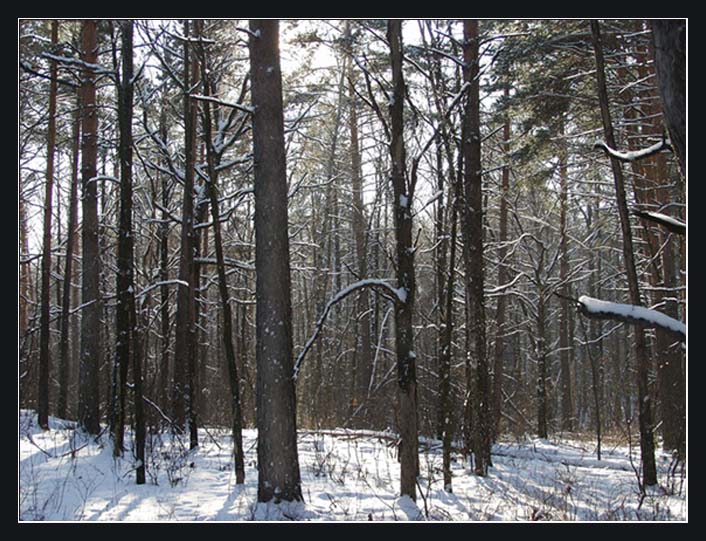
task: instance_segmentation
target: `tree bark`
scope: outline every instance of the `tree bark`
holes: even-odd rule
[[[48,424],[50,392],[49,382],[51,358],[49,349],[50,335],[50,297],[51,251],[52,196],[54,181],[54,160],[56,141],[57,66],[57,61],[50,60],[50,79],[49,102],[47,133],[47,156],[43,224],[43,239],[41,265],[40,333],[38,393],[38,425],[45,430],[50,429]],[[51,41],[53,49],[58,45],[58,21],[54,20],[51,26]]]
[[[255,181],[256,285],[257,426],[258,430],[258,501],[302,501],[302,495],[297,446],[295,389],[292,374],[292,335],[286,165],[281,73],[279,54],[279,22],[275,20],[251,20],[249,46],[252,84],[254,169]]]
[[[481,168],[480,104],[479,93],[479,29],[477,20],[464,20],[464,67],[463,72],[464,82],[470,85],[464,115],[463,145],[464,167],[464,224],[463,228],[466,287],[469,322],[468,327],[470,342],[469,361],[475,372],[471,397],[474,410],[472,445],[475,461],[475,474],[486,476],[490,462],[490,390],[490,383],[486,344],[485,305],[484,298],[483,201]]]
[[[413,342],[413,313],[416,287],[415,280],[412,213],[413,187],[409,185],[407,176],[403,110],[406,92],[402,68],[403,53],[401,20],[387,20],[387,36],[390,48],[393,92],[390,106],[391,128],[390,153],[392,168],[391,174],[394,198],[393,202],[396,238],[397,283],[399,290],[406,291],[406,300],[395,305],[395,343],[396,347],[399,407],[401,481],[400,494],[416,501],[416,479],[419,467],[418,456],[417,399],[416,358]]]
[[[192,62],[189,41],[184,41],[184,56],[183,107],[185,122],[185,133],[184,146],[185,158],[179,269],[180,284],[177,291],[177,305],[174,359],[173,418],[177,432],[184,433],[189,419],[189,432],[191,436],[195,427],[191,427],[193,416],[193,389],[191,384],[192,346],[196,340],[195,317],[195,287],[194,258],[195,244],[194,221],[194,177],[196,129],[196,108],[188,94],[197,77]],[[184,21],[184,36],[190,36],[189,23]]]
[[[652,23],[652,29],[654,48],[654,62],[656,69],[666,124],[668,128],[672,144],[676,152],[682,175],[686,179],[686,162],[687,158],[686,141],[686,20],[680,20],[654,19]]]
[[[652,409],[648,386],[649,360],[644,332],[639,328],[635,328],[635,348],[637,368],[637,380],[641,454],[642,458],[642,482],[647,486],[656,485],[657,479],[654,446]],[[614,180],[618,210],[622,233],[623,258],[626,269],[631,304],[639,306],[642,304],[640,296],[633,244],[628,211],[623,173],[620,162],[615,158],[611,158],[611,164]],[[592,32],[597,71],[597,85],[602,119],[606,142],[612,148],[617,148],[612,126],[605,77],[605,69],[599,23],[595,20],[590,22]]]
[[[95,72],[91,66],[97,64],[97,25],[95,20],[83,20],[81,60],[86,64],[82,73],[81,98],[81,166],[82,188],[82,293],[81,342],[79,380],[79,398],[78,411],[79,425],[90,434],[97,435],[100,431],[99,396],[99,368],[101,364],[102,352],[101,331],[102,305],[100,295],[100,271],[99,226],[97,200],[97,152],[98,124],[96,100]]]

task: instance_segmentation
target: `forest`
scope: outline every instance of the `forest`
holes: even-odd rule
[[[687,520],[687,294],[686,19],[18,19],[18,521],[284,521]]]

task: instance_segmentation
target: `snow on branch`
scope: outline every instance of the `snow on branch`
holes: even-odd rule
[[[624,162],[630,162],[645,158],[661,151],[664,149],[672,149],[668,139],[664,138],[662,140],[644,149],[633,151],[627,151],[625,152],[613,149],[603,141],[598,141],[594,144],[594,148],[601,149],[605,151],[607,155]]]
[[[682,342],[686,342],[686,325],[681,322],[658,311],[640,306],[610,302],[586,296],[582,296],[577,300],[579,309],[583,315],[590,318],[616,320],[651,328],[660,328],[674,335]]]
[[[381,289],[385,293],[392,294],[394,302],[405,303],[407,299],[407,290],[404,288],[396,288],[383,280],[375,279],[366,279],[351,284],[339,292],[329,300],[317,322],[313,333],[295,360],[293,372],[293,379],[296,381],[298,377],[304,357],[311,348],[321,332],[326,319],[333,306],[356,291],[368,287]]]
[[[681,235],[686,235],[686,224],[670,216],[661,213],[646,211],[634,210],[633,213],[638,216],[646,220],[654,222],[664,227],[673,233]]]
[[[238,103],[227,102],[215,97],[198,94],[190,94],[190,97],[195,100],[209,102],[226,107],[232,108],[249,114],[254,114],[254,108],[250,106],[245,105]]]

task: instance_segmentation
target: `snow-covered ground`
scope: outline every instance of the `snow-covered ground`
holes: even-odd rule
[[[226,431],[213,429],[200,431],[200,447],[193,451],[166,435],[154,436],[148,444],[148,483],[137,487],[129,451],[123,459],[113,460],[110,440],[104,435],[98,444],[76,433],[69,422],[52,419],[47,433],[37,427],[34,412],[21,411],[19,421],[18,516],[24,521],[187,521],[296,520],[327,521],[443,521],[620,520],[687,521],[687,483],[683,476],[669,474],[671,459],[665,455],[658,456],[660,487],[641,499],[633,466],[638,467],[639,454],[634,448],[632,465],[627,447],[605,448],[601,462],[596,459],[593,443],[531,439],[497,444],[493,449],[493,465],[487,478],[479,478],[458,458],[453,464],[453,494],[443,491],[440,448],[432,442],[420,454],[420,471],[417,502],[398,497],[399,471],[392,435],[355,431],[299,432],[300,465],[305,503],[290,505],[257,504],[256,430],[245,430],[246,485],[236,485],[230,457],[230,437]]]

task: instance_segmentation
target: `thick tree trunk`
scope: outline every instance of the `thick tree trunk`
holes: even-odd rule
[[[82,235],[82,295],[81,342],[79,380],[79,400],[78,411],[79,425],[88,433],[96,435],[100,432],[99,399],[99,371],[102,355],[101,329],[102,309],[100,294],[100,269],[99,228],[97,198],[97,153],[98,125],[96,99],[95,72],[90,66],[97,64],[97,26],[95,20],[83,20],[81,59],[85,64],[82,75],[81,98],[82,102],[81,115]]]
[[[279,54],[279,24],[277,20],[250,20],[250,29],[252,33],[249,43],[252,86],[255,199],[256,266],[257,270],[256,287],[257,316],[256,321],[258,462],[258,502],[302,500],[301,482],[297,450],[295,386],[292,376],[292,332],[287,197],[287,185],[281,74]]]
[[[638,404],[639,411],[640,442],[642,461],[642,482],[647,486],[656,485],[657,479],[654,446],[652,408],[648,385],[649,359],[645,335],[640,327],[634,329],[636,343],[635,348],[637,368]],[[626,270],[631,304],[638,306],[642,304],[639,289],[634,250],[630,225],[623,173],[620,163],[617,159],[611,157],[611,167],[613,172],[618,210],[622,232],[623,257]],[[611,121],[605,76],[605,69],[599,24],[595,19],[591,24],[597,71],[597,87],[606,142],[611,148],[617,148]]]
[[[401,481],[400,494],[416,500],[416,479],[419,467],[418,455],[416,355],[414,351],[413,315],[415,294],[415,280],[412,215],[411,210],[413,192],[407,178],[403,110],[406,92],[402,69],[402,20],[388,20],[387,28],[392,74],[393,93],[390,105],[391,128],[390,154],[392,166],[393,202],[396,238],[397,283],[399,289],[406,292],[406,300],[395,304],[395,320],[399,410]]]
[[[188,93],[196,78],[191,59],[190,43],[184,41],[184,89],[183,106],[185,122],[185,135],[184,146],[185,158],[179,272],[180,285],[178,285],[174,360],[173,418],[177,432],[183,433],[186,427],[188,417],[190,425],[193,415],[193,392],[190,379],[192,359],[191,345],[195,343],[196,338],[195,325],[195,304],[194,259],[195,242],[194,223],[194,182],[196,110]],[[190,36],[189,23],[184,22],[184,36]],[[189,425],[189,434],[193,428]]]
[[[677,20],[655,19],[652,23],[652,28],[654,48],[654,63],[656,68],[666,124],[668,128],[671,141],[679,160],[682,176],[686,177],[686,36],[686,20]]]
[[[464,217],[463,234],[467,301],[469,321],[468,326],[470,344],[469,359],[475,373],[471,395],[474,411],[472,445],[475,461],[475,472],[479,475],[486,476],[490,461],[491,426],[490,411],[490,381],[486,345],[483,243],[483,194],[482,190],[479,79],[479,33],[477,20],[464,20],[464,82],[470,85],[464,115],[463,153],[464,159]]]
[[[50,60],[50,77],[49,104],[47,134],[47,157],[43,225],[43,240],[41,264],[40,334],[38,406],[38,424],[43,430],[48,430],[49,405],[50,393],[49,379],[50,375],[50,353],[49,349],[50,335],[50,292],[51,256],[52,195],[54,182],[54,160],[56,141],[56,112],[57,90],[57,61]],[[52,46],[56,47],[58,40],[58,21],[54,20],[51,26],[51,38]]]

